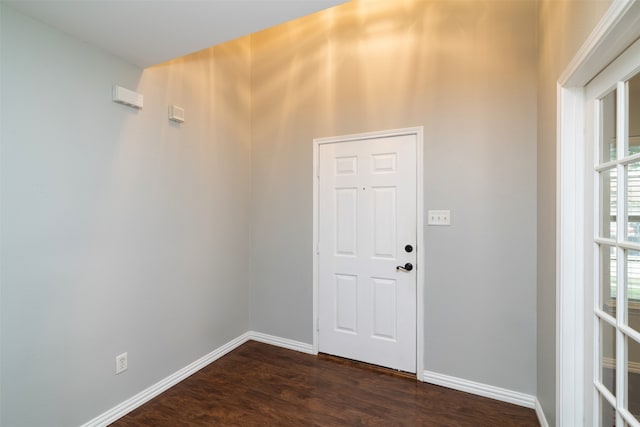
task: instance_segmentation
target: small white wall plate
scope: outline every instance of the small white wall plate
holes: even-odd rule
[[[451,215],[449,210],[428,210],[428,225],[450,225]]]
[[[183,123],[185,120],[185,112],[184,108],[175,105],[171,105],[170,107],[169,105],[169,120],[171,120],[178,123]]]
[[[112,99],[113,101],[119,103],[139,109],[143,108],[143,95],[134,91],[125,88],[120,86],[115,85],[113,86]]]

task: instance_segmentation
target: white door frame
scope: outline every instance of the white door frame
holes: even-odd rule
[[[319,290],[318,281],[319,267],[318,244],[319,234],[318,230],[319,222],[319,149],[322,144],[346,142],[367,139],[396,136],[415,135],[417,144],[416,207],[417,234],[416,239],[416,287],[417,291],[416,298],[416,375],[418,380],[423,381],[424,363],[424,269],[425,263],[424,256],[425,252],[424,243],[424,178],[423,165],[424,161],[423,132],[423,126],[407,128],[323,138],[313,139],[313,260],[313,353],[318,354],[319,314]]]
[[[584,89],[588,82],[601,71],[640,36],[640,3],[635,0],[614,0],[604,16],[573,59],[558,81],[557,94],[557,145],[556,280],[556,418],[558,426],[583,426],[585,391],[590,384],[585,384],[584,368],[585,364],[585,340],[592,337],[585,337],[585,318],[584,296],[585,257],[591,255],[584,238],[585,203],[585,141],[584,126],[585,106]]]

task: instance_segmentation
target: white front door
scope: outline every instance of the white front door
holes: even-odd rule
[[[404,135],[377,137],[322,144],[319,149],[318,220],[319,351],[409,372],[416,372],[416,288],[417,238],[416,211],[417,135]]]

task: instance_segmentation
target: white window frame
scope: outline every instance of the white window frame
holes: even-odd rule
[[[585,209],[590,209],[585,204],[585,144],[584,125],[585,109],[584,86],[640,36],[640,3],[633,0],[614,0],[601,20],[559,79],[557,89],[557,201],[556,224],[557,237],[556,282],[557,301],[556,306],[556,383],[556,420],[558,426],[580,426],[585,424],[585,397],[591,388],[585,377],[585,303],[585,256],[592,257],[591,242],[585,240]]]
[[[628,240],[627,231],[627,222],[629,211],[629,187],[628,165],[637,164],[639,154],[630,154],[629,147],[628,127],[630,102],[627,88],[629,79],[637,75],[640,69],[640,41],[636,42],[592,81],[586,88],[587,115],[591,114],[594,119],[586,121],[587,146],[594,144],[589,148],[593,153],[598,152],[602,155],[603,139],[602,125],[606,122],[616,126],[616,153],[613,159],[600,159],[598,155],[588,163],[594,164],[593,175],[593,189],[596,194],[602,191],[604,185],[601,180],[602,171],[616,171],[616,228],[617,232],[615,236],[603,236],[603,231],[611,222],[611,199],[594,198],[593,205],[595,210],[593,232],[595,245],[594,262],[595,277],[585,283],[593,283],[594,296],[593,307],[594,348],[593,371],[594,392],[593,397],[593,420],[600,420],[602,416],[601,399],[608,401],[614,412],[616,419],[616,425],[627,425],[640,427],[640,423],[629,411],[625,403],[628,378],[626,372],[628,361],[625,342],[629,339],[640,341],[638,333],[629,328],[629,324],[624,318],[628,300],[628,266],[627,250],[638,250],[640,244]],[[604,276],[600,270],[601,247],[614,248],[616,260],[616,280],[617,284],[616,297],[602,295],[601,282]],[[615,334],[615,358],[604,357],[602,344],[596,334],[602,325],[609,325]],[[604,119],[601,100],[615,91],[617,102],[616,114]],[[601,367],[615,368],[615,390],[609,390],[602,377]],[[603,303],[615,303],[615,312],[603,309]],[[607,212],[606,226],[603,220],[603,211]],[[618,304],[621,300],[625,304]]]

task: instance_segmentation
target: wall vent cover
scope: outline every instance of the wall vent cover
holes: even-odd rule
[[[112,97],[113,101],[122,104],[139,109],[143,108],[143,95],[134,91],[125,88],[120,86],[114,85],[112,94],[113,98]]]

